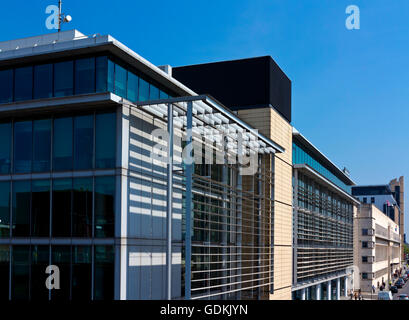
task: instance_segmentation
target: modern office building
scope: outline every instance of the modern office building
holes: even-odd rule
[[[400,216],[399,214],[400,210],[393,191],[391,190],[390,186],[386,184],[387,185],[379,185],[357,186],[352,187],[352,193],[354,197],[364,204],[373,204],[386,215],[394,221],[399,224]]]
[[[266,104],[234,113],[221,103],[175,79],[169,67],[158,68],[110,36],[86,36],[76,30],[0,42],[0,298],[4,300],[36,300],[163,299],[248,299],[291,298],[292,232],[292,132],[287,113],[290,107],[290,84],[272,61],[264,59],[259,69],[271,82],[283,84],[282,106],[272,107],[276,86],[267,87],[262,99]],[[47,265],[59,266],[60,290],[48,290],[45,285]],[[190,161],[192,141],[194,162]]]
[[[270,299],[291,299],[292,256],[292,144],[291,107],[291,81],[270,56],[177,67],[173,68],[173,76],[196,92],[202,94],[209,94],[232,110],[242,119],[247,122],[265,136],[281,145],[286,151],[275,154],[273,172],[274,170],[274,188],[273,192],[274,210],[274,234],[273,238],[274,256],[274,290],[270,295]]]
[[[339,300],[341,295],[346,295],[348,290],[353,287],[353,219],[359,203],[351,194],[351,186],[355,184],[346,173],[335,165],[298,131],[294,128],[293,135],[293,218],[293,299],[310,300]]]
[[[400,230],[402,242],[401,249],[401,255],[403,260],[404,223],[404,215],[405,211],[404,202],[404,178],[402,175],[400,178],[391,180],[389,184],[381,185],[355,186],[352,189],[353,196],[365,204],[368,203],[374,204],[377,208],[398,224]]]
[[[359,270],[359,282],[355,283],[355,290],[361,289],[362,292],[372,292],[372,285],[378,289],[384,283],[388,285],[389,281],[393,279],[393,275],[400,267],[401,260],[400,256],[401,246],[401,239],[399,225],[381,211],[373,204],[361,204],[358,209],[358,213],[354,220],[355,234],[355,260]]]

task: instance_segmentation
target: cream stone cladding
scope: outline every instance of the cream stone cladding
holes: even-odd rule
[[[292,165],[292,126],[277,111],[272,108],[267,107],[263,108],[239,110],[237,113],[239,117],[269,138],[280,145],[285,149],[285,153],[278,153],[275,155],[274,168],[275,173],[274,180],[274,293],[270,295],[270,300],[291,300],[292,270]]]

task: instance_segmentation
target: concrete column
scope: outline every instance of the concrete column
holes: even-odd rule
[[[301,290],[301,300],[306,300],[306,289],[304,288],[302,289]]]
[[[348,282],[348,278],[346,275],[344,278],[344,296],[347,297],[348,297],[348,284],[347,286]]]
[[[321,284],[317,284],[316,287],[316,300],[321,300]]]
[[[327,283],[327,300],[331,300],[331,281],[330,279]]]
[[[337,283],[336,281],[337,285],[336,298],[336,300],[340,300],[340,296],[341,292],[340,293],[341,289],[340,282],[340,278],[337,278]]]

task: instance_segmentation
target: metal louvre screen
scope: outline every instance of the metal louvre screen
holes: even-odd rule
[[[191,288],[192,299],[267,299],[273,279],[273,201],[272,197],[273,177],[270,167],[270,156],[260,156],[260,168],[254,176],[240,176],[237,165],[196,165],[193,181],[192,247]],[[185,213],[182,217],[183,230],[185,235]],[[182,250],[182,262],[186,258]]]
[[[298,281],[302,281],[328,274],[342,272],[348,267],[353,265],[353,206],[351,202],[340,197],[308,177],[298,172],[297,193],[295,196],[297,200],[297,218],[296,222],[297,234],[297,277]]]
[[[166,214],[168,235],[172,233],[171,217],[176,205],[179,209],[179,199],[174,198],[175,194],[182,194],[181,209],[181,259],[180,263],[181,283],[172,279],[172,264],[170,258],[173,250],[177,250],[176,241],[167,236],[166,240],[166,292],[168,299],[268,299],[273,289],[273,270],[274,162],[275,152],[284,152],[283,148],[264,136],[207,96],[175,98],[141,103],[137,106],[167,124],[168,130],[155,135],[159,155],[167,154],[166,162],[167,170]],[[159,156],[158,161],[163,162]]]

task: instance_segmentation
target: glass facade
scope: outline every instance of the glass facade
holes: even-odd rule
[[[0,280],[0,301],[9,300],[22,300],[45,301],[50,299],[56,301],[79,300],[83,301],[92,300],[112,300],[114,296],[114,245],[11,245],[0,245],[0,269],[2,276]],[[45,271],[48,265],[58,265],[60,273],[60,290],[48,290],[45,284],[49,275]]]
[[[351,194],[351,186],[346,184],[329,169],[325,166],[307,151],[302,147],[295,142],[293,142],[293,164],[306,164],[339,187],[350,194]]]
[[[31,120],[9,119],[0,123],[0,176],[4,177],[0,184],[0,237],[5,245],[0,246],[0,269],[2,276],[0,283],[0,300],[73,300],[114,299],[114,247],[113,247],[116,187],[114,173],[109,171],[115,169],[116,161],[116,113],[109,111],[83,113],[73,116],[49,115],[44,118],[36,118]],[[44,272],[49,264],[58,265],[60,272],[60,290],[48,290],[44,284],[48,275]],[[47,244],[51,239],[59,239],[61,245]],[[11,245],[18,238],[22,245]],[[103,241],[103,245],[92,244],[98,240]],[[77,239],[75,245],[70,245],[73,238]]]
[[[131,70],[122,63],[118,63],[106,56],[94,56],[62,61],[53,63],[30,65],[22,67],[0,70],[0,104],[26,100],[68,96],[110,91],[131,101],[144,101],[149,100],[164,99],[169,97],[169,93],[160,86],[148,81],[146,76]]]
[[[6,122],[0,123],[0,174],[21,173],[36,173],[69,171],[73,170],[110,169],[115,167],[116,139],[116,113],[108,112],[99,112],[73,117],[52,117],[44,119],[25,121],[10,120]],[[11,150],[13,150],[13,161],[11,161]]]

